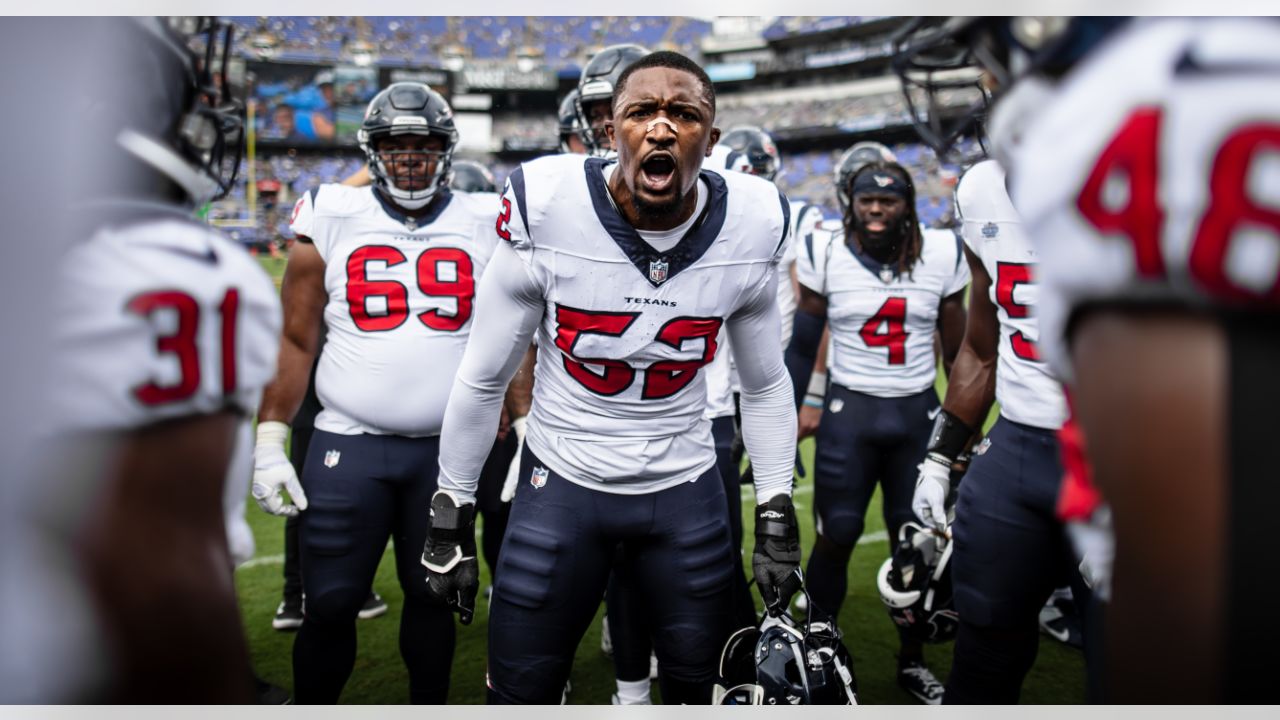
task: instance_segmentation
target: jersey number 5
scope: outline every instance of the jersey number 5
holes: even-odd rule
[[[159,336],[156,342],[157,353],[173,354],[179,363],[180,375],[175,384],[161,385],[153,380],[132,389],[133,395],[141,403],[151,406],[184,401],[195,395],[201,384],[201,363],[197,342],[201,312],[198,301],[189,294],[174,290],[142,293],[131,299],[126,306],[129,311],[151,319],[157,312],[171,310],[176,316],[176,329],[172,334]],[[221,352],[222,391],[225,396],[236,392],[236,327],[238,312],[239,294],[237,288],[228,289],[219,305]]]
[[[1261,290],[1242,286],[1226,274],[1231,242],[1252,232],[1268,236],[1272,242],[1280,242],[1280,209],[1263,205],[1249,195],[1249,179],[1255,158],[1280,152],[1280,125],[1255,121],[1237,127],[1225,135],[1218,148],[1209,171],[1207,204],[1193,234],[1188,262],[1188,273],[1208,292],[1225,299],[1241,301],[1262,300],[1270,304],[1280,303],[1280,279]],[[1141,107],[1131,114],[1102,153],[1085,182],[1076,204],[1080,214],[1102,233],[1121,233],[1133,243],[1137,273],[1144,278],[1163,279],[1166,271],[1160,240],[1164,211],[1160,205],[1158,191],[1162,113],[1159,107]],[[1127,186],[1122,205],[1103,201],[1113,192],[1112,177],[1123,175]]]
[[[637,370],[624,361],[581,357],[575,354],[576,345],[584,334],[597,334],[617,337],[622,335],[641,313],[629,312],[589,312],[560,305],[556,307],[556,347],[562,351],[566,372],[591,392],[607,396],[620,394],[634,383]],[[673,396],[691,382],[699,369],[713,360],[717,347],[717,337],[723,321],[719,318],[700,318],[683,317],[670,320],[657,333],[656,340],[680,351],[685,341],[704,338],[704,348],[701,356],[693,360],[666,360],[654,362],[643,370],[644,375],[642,400],[659,399]],[[585,366],[589,363],[602,367],[603,373],[597,373]]]
[[[388,269],[407,261],[404,253],[395,247],[373,245],[360,248],[351,254],[347,262],[347,300],[352,320],[361,331],[380,332],[398,328],[408,318],[408,290],[402,283],[392,280],[368,280],[366,271],[368,262],[383,262]],[[427,296],[453,298],[457,301],[454,314],[445,314],[436,309],[424,311],[417,316],[422,323],[433,330],[452,332],[461,329],[471,317],[475,285],[472,260],[462,249],[439,247],[425,250],[418,258],[416,270],[418,288]],[[369,313],[368,300],[375,297],[384,297],[386,310],[378,315]],[[452,280],[441,279],[441,268],[452,265],[454,271]]]

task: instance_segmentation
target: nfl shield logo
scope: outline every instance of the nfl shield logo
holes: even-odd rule
[[[336,450],[330,450],[326,452],[324,459],[324,465],[328,468],[333,468],[339,463],[340,457],[340,451]]]
[[[894,270],[888,266],[883,266],[879,274],[880,279],[885,283],[888,284],[892,282],[894,278]]]
[[[659,284],[665,281],[668,276],[668,263],[663,260],[659,260],[650,262],[649,277],[654,284]]]
[[[549,473],[546,468],[539,467],[535,467],[532,472],[531,481],[532,486],[536,488],[541,488],[546,484]]]

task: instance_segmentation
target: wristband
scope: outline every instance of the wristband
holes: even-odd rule
[[[807,395],[803,401],[803,405],[806,406],[821,409],[824,404],[823,398],[820,396]]]
[[[927,450],[928,455],[947,465],[952,464],[959,455],[966,450],[968,442],[974,436],[974,431],[952,414],[941,408],[935,420]]]
[[[261,446],[276,446],[283,449],[285,442],[289,432],[289,426],[283,422],[275,421],[258,422],[256,433],[256,445]]]
[[[823,372],[815,371],[810,376],[808,387],[806,392],[808,396],[814,396],[820,399],[824,397],[827,390],[827,373]]]

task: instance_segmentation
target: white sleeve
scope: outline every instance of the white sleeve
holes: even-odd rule
[[[795,248],[796,260],[795,264],[797,281],[819,295],[825,295],[825,273],[829,243],[827,233],[815,230],[795,239]]]
[[[545,310],[541,290],[516,252],[507,242],[499,244],[480,282],[475,301],[476,312],[470,336],[446,408],[441,435],[438,488],[452,492],[461,503],[474,502],[479,474],[492,448],[506,388],[521,362]]]
[[[944,290],[944,297],[948,297],[964,289],[971,279],[969,267],[964,254],[964,242],[958,235],[955,240],[956,255],[955,270]]]
[[[313,234],[314,214],[314,204],[319,188],[313,188],[300,196],[294,206],[289,225],[291,231],[298,235],[311,238]]]
[[[781,324],[776,299],[776,273],[769,271],[767,280],[750,300],[727,320],[731,346],[739,348],[753,348],[752,352],[739,353],[735,358],[741,385],[740,407],[743,438],[754,470],[756,503],[764,503],[777,494],[790,494],[795,461],[797,422],[791,383],[784,364],[780,340]]]

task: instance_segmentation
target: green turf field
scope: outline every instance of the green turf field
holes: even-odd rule
[[[914,699],[898,688],[895,681],[897,635],[875,591],[874,575],[889,550],[887,539],[865,542],[855,551],[849,570],[849,596],[838,621],[855,664],[862,703],[914,703]],[[250,499],[247,514],[257,542],[256,559],[237,572],[237,587],[255,668],[262,677],[287,688],[292,687],[291,660],[293,634],[272,630],[270,622],[281,599],[284,520],[262,513]],[[381,618],[358,622],[359,648],[355,668],[342,697],[343,703],[362,704],[403,703],[408,701],[407,678],[398,650],[398,620],[402,597],[394,571],[394,561],[389,548],[373,585],[389,604],[389,612]],[[1042,635],[1038,658],[1024,686],[1024,703],[1067,704],[1084,701],[1084,674],[1082,653]],[[450,698],[451,703],[483,703],[486,631],[485,601],[480,597],[477,617],[470,627],[459,627]],[[598,618],[580,644],[572,675],[571,704],[608,704],[614,685],[612,661],[600,652]],[[795,496],[806,557],[813,540],[812,477],[801,480]],[[927,647],[926,658],[937,676],[945,682],[951,659],[952,644]],[[867,516],[865,536],[882,539],[884,526],[880,513],[880,496],[877,492]],[[813,443],[809,439],[800,446],[806,468],[812,468]],[[278,278],[283,269],[283,261],[264,258],[262,264]],[[744,488],[744,513],[749,513],[751,502],[750,488]],[[488,568],[481,562],[481,588],[488,584]],[[747,520],[749,550],[751,521]],[[745,564],[750,578],[749,552]]]

